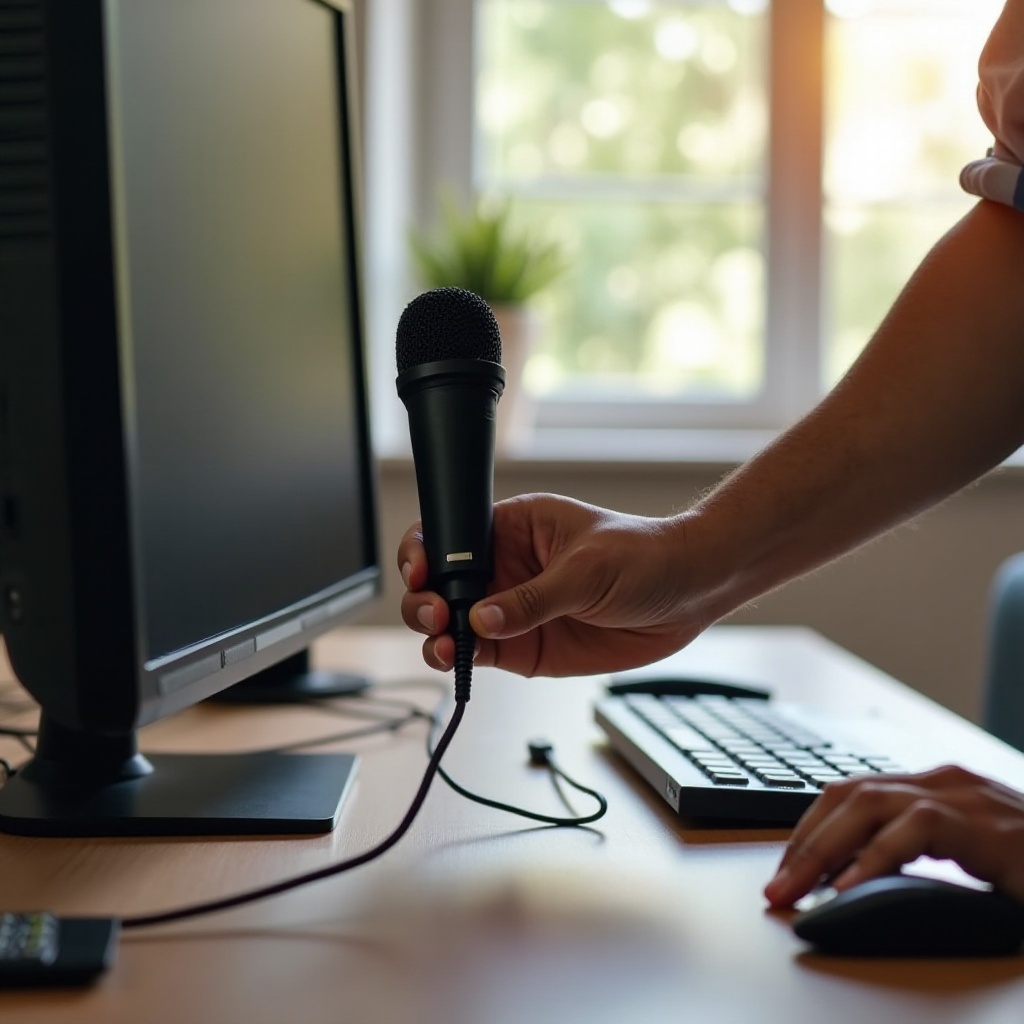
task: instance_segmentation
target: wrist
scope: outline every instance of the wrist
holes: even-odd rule
[[[683,581],[681,598],[685,615],[698,618],[703,628],[725,616],[756,596],[756,588],[752,588],[748,567],[751,560],[745,556],[737,533],[730,530],[723,516],[703,506],[698,506],[671,518],[666,525],[673,538],[671,549],[675,554],[673,570],[677,579]]]

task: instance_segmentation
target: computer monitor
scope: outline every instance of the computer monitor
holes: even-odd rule
[[[314,637],[352,617],[380,592],[380,573],[364,362],[356,177],[354,30],[348,0],[3,0],[0,13],[0,619],[14,675],[42,707],[35,758],[0,791],[0,830],[37,834],[148,834],[324,831],[334,825],[354,759],[343,754],[141,758],[136,741],[139,728],[304,654]]]

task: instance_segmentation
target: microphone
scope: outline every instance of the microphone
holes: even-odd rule
[[[456,642],[456,699],[468,700],[475,640],[468,617],[470,607],[484,596],[493,574],[493,472],[497,404],[505,385],[499,328],[489,305],[475,293],[460,288],[446,287],[426,291],[411,301],[400,317],[396,333],[397,389],[408,414],[424,541],[430,573],[428,585],[445,599],[451,611],[449,630]]]

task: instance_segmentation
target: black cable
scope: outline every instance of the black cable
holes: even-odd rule
[[[357,696],[378,699],[375,695],[391,690],[399,690],[413,688],[426,688],[434,690],[447,695],[449,687],[447,683],[441,680],[427,677],[416,676],[408,678],[374,682],[371,690],[353,696]]]
[[[576,809],[572,804],[567,795],[564,791],[559,776],[552,771],[551,777],[553,786],[557,794],[560,801],[566,808],[569,813],[575,816],[579,814]]]
[[[38,730],[34,728],[26,728],[4,725],[0,725],[0,737],[8,737],[15,740],[30,754],[34,754],[35,750],[33,742],[38,736]],[[18,717],[39,708],[34,702],[26,701],[16,702],[16,698],[0,697],[0,712],[6,717]]]
[[[358,867],[380,856],[396,844],[409,829],[421,808],[434,777],[439,769],[441,758],[449,745],[464,715],[466,701],[458,700],[446,729],[433,752],[418,790],[405,816],[391,834],[374,847],[344,861],[276,883],[239,893],[235,895],[162,912],[123,918],[120,925],[126,929],[159,925],[229,909],[247,903],[277,895],[290,890]]]
[[[379,857],[392,848],[408,831],[422,807],[435,776],[439,774],[454,791],[475,802],[547,824],[569,826],[586,825],[601,818],[607,810],[607,801],[600,793],[575,781],[553,762],[550,744],[536,743],[530,745],[532,763],[548,767],[557,791],[559,778],[579,791],[591,796],[598,802],[599,810],[588,816],[567,818],[533,812],[481,796],[462,787],[441,768],[441,762],[463,718],[470,693],[475,641],[456,634],[456,698],[455,705],[446,728],[435,746],[432,739],[439,725],[439,710],[429,715],[417,708],[404,717],[370,726],[360,733],[399,728],[413,720],[428,718],[432,724],[427,736],[429,762],[409,809],[394,830],[375,846],[346,860],[281,881],[225,897],[160,912],[123,918],[120,923],[123,929],[157,926],[225,910],[266,898],[354,869]],[[294,746],[327,742],[331,737]]]
[[[0,736],[9,737],[17,740],[22,747],[30,754],[35,752],[34,744],[30,741],[36,739],[38,734],[37,730],[29,729],[23,729],[11,727],[0,727]]]
[[[325,715],[346,718],[360,718],[381,721],[387,720],[387,712],[391,710],[400,711],[415,717],[430,717],[418,705],[411,701],[378,697],[364,693],[359,693],[337,698],[329,703],[321,698],[311,698],[301,701],[301,706],[316,710]]]
[[[574,827],[590,824],[602,818],[607,810],[607,800],[601,793],[576,781],[566,774],[552,759],[550,744],[531,744],[531,762],[549,769],[557,790],[557,779],[561,779],[577,790],[590,796],[598,803],[598,809],[590,815],[568,817],[545,814],[495,800],[470,791],[456,781],[442,768],[438,766],[438,775],[458,794],[477,803],[535,821],[556,826]],[[427,737],[427,750],[431,752],[433,734],[437,729],[438,717],[435,713],[432,728]]]
[[[331,734],[323,737],[272,747],[240,751],[240,753],[270,753],[295,751],[326,744],[362,738],[378,732],[396,732],[417,720],[433,720],[433,716],[410,701],[394,700],[367,693],[356,693],[340,698],[346,705],[357,700],[406,710],[407,715],[401,718],[377,717],[372,712],[351,717],[371,718],[381,723],[372,727]],[[16,740],[30,754],[36,753],[32,741],[38,738],[38,730],[12,727],[0,726],[0,737],[5,736]],[[430,687],[448,691],[443,683],[435,683],[431,680],[416,679],[375,685],[374,690],[387,688]],[[302,703],[309,707],[343,716],[350,715],[351,707],[338,707],[327,704],[320,698],[312,698]],[[21,714],[38,709],[38,705],[26,699],[19,707],[8,709],[11,714]],[[4,698],[0,690],[0,711],[4,702],[14,698]],[[7,776],[13,775],[17,769],[12,769]]]
[[[259,754],[288,753],[330,744],[345,742],[383,733],[397,733],[406,726],[429,717],[426,713],[420,712],[416,714],[410,714],[400,718],[390,718],[378,720],[375,724],[304,740],[264,748],[246,749],[236,752],[244,755]]]
[[[410,700],[384,696],[380,695],[377,691],[383,688],[384,684],[375,684],[372,689],[340,699],[329,709],[333,712],[343,716],[350,713],[351,705],[359,703],[401,710],[408,712],[417,712],[423,715],[427,715],[418,704]],[[444,686],[439,688],[445,696],[448,692],[448,687]]]
[[[350,708],[329,708],[314,700],[309,702],[309,706],[344,717],[368,719],[375,724],[265,748],[245,749],[237,752],[244,754],[286,753],[320,746],[330,743],[338,743],[382,733],[396,733],[414,722],[434,720],[434,716],[411,702],[383,700],[370,697],[367,702],[379,703],[402,710],[406,714],[398,715],[375,713],[373,708],[359,710],[359,714],[352,714]],[[359,694],[343,698],[346,703],[368,699]]]

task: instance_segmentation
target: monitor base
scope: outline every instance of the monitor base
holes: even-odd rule
[[[369,689],[373,681],[365,675],[323,670],[315,670],[310,667],[308,650],[304,650],[208,698],[210,702],[237,704],[262,704],[293,703],[357,695]]]
[[[34,836],[188,836],[298,834],[320,834],[333,830],[356,771],[356,756],[345,754],[308,754],[256,753],[212,755],[154,755],[138,758],[153,769],[145,773],[99,784],[53,785],[32,778],[32,772],[15,774],[0,791],[0,832]]]

